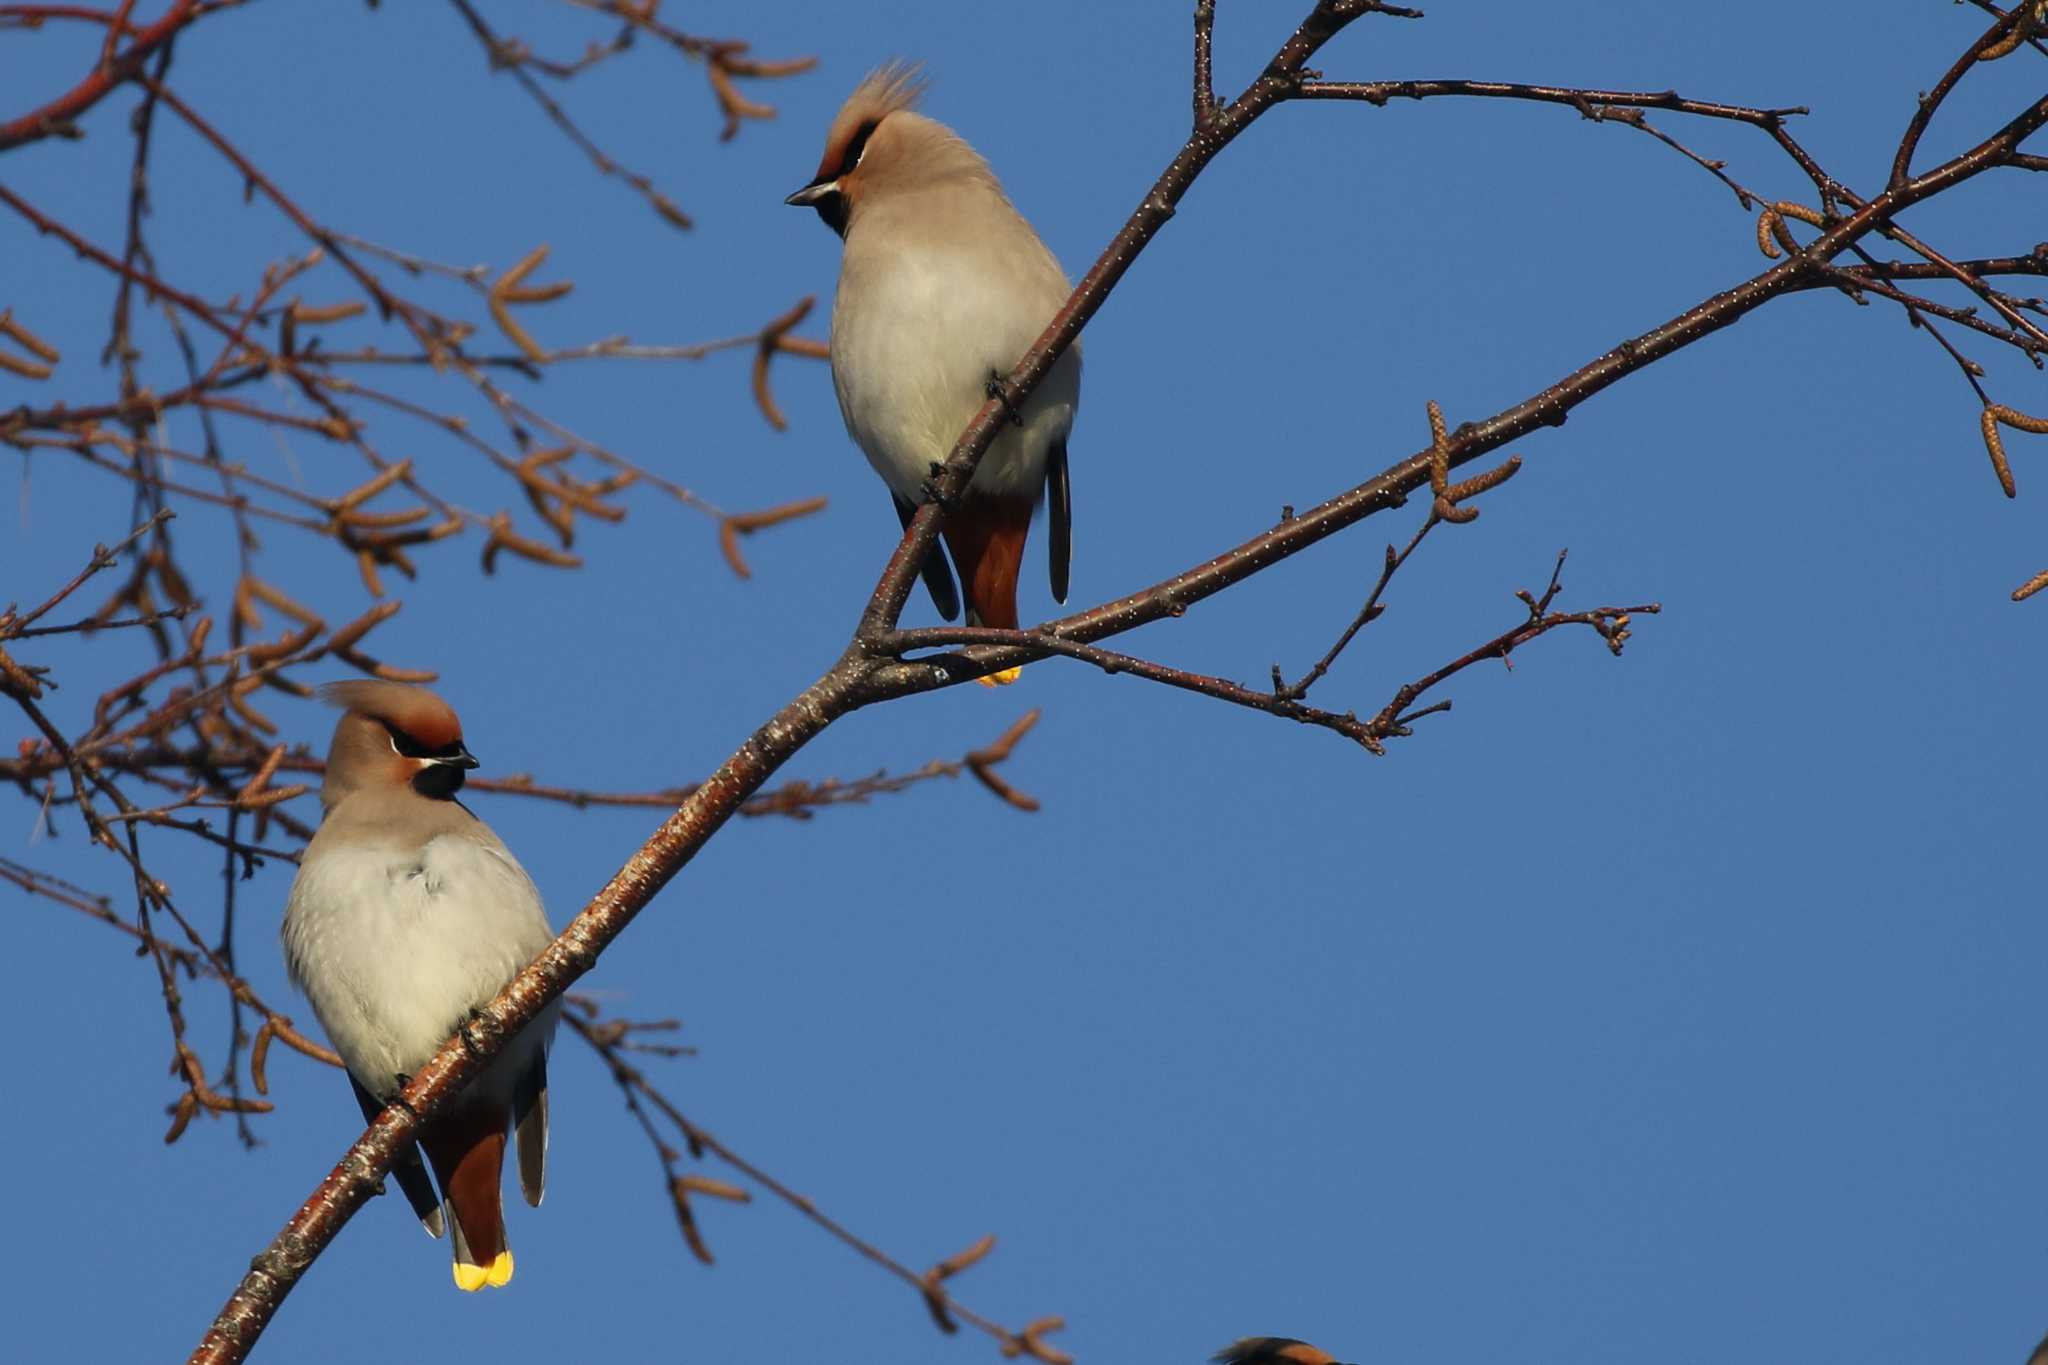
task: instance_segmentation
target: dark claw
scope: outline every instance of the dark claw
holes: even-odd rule
[[[932,461],[929,465],[929,477],[920,485],[920,492],[924,501],[938,503],[948,514],[957,508],[957,499],[941,494],[939,483],[944,471],[943,464]]]
[[[417,1113],[405,1099],[402,1092],[410,1085],[412,1077],[402,1073],[395,1076],[397,1088],[388,1101],[382,1102],[389,1106],[398,1108],[416,1121],[418,1117]]]
[[[1001,373],[991,369],[985,388],[986,395],[1000,403],[1012,424],[1018,426],[1023,424],[1022,417],[1011,401]]]
[[[457,1032],[465,1048],[474,1056],[481,1055],[483,1050],[481,1045],[473,1035],[471,1030],[474,1024],[482,1018],[482,1010],[475,1008],[471,1008]]]

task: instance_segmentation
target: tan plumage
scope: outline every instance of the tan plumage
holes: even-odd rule
[[[815,178],[787,202],[812,207],[845,241],[832,325],[832,372],[845,426],[889,489],[905,522],[927,495],[927,480],[989,393],[989,381],[1007,374],[1063,305],[1070,287],[1058,264],[1009,201],[987,163],[957,133],[914,109],[924,84],[913,68],[897,64],[872,73],[849,97],[832,123]],[[1062,357],[990,446],[959,506],[948,513],[944,537],[965,592],[969,623],[1005,628],[1017,627],[1016,583],[1033,508],[1042,495],[1049,499],[1050,580],[1054,599],[1065,601],[1071,558],[1071,514],[1066,445],[1078,399],[1081,364],[1078,344]],[[926,583],[942,615],[951,620],[959,606],[945,563],[936,552],[925,566]]]
[[[1274,1337],[1246,1337],[1228,1346],[1212,1357],[1214,1365],[1340,1365],[1326,1352],[1298,1339]]]
[[[894,61],[869,74],[844,101],[828,130],[825,147],[813,184],[833,180],[841,174],[850,149],[863,128],[878,124],[887,114],[915,108],[929,83],[915,64]],[[851,159],[857,165],[858,154]]]
[[[288,899],[282,930],[287,966],[345,1063],[365,1118],[374,1116],[443,1042],[553,939],[536,889],[502,841],[454,798],[466,770],[475,766],[452,708],[425,689],[366,680],[329,685],[321,695],[346,710],[334,731],[321,798],[325,816],[306,851]],[[409,1150],[394,1167],[394,1177],[431,1236],[452,1226],[455,1282],[466,1291],[508,1282],[514,1267],[502,1224],[501,1171],[508,1128],[515,1128],[521,1188],[529,1205],[542,1198],[547,1136],[546,1055],[557,1017],[553,1006],[504,1048],[454,1103],[421,1128],[419,1141],[441,1190],[438,1207],[418,1151]]]

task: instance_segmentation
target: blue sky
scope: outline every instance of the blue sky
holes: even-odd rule
[[[1323,704],[1376,711],[1395,687],[1507,626],[1567,546],[1566,606],[1660,600],[1618,662],[1591,637],[1553,636],[1448,688],[1457,705],[1376,760],[1330,735],[1051,661],[1003,692],[964,688],[849,717],[797,759],[790,776],[851,776],[958,755],[1037,706],[1044,718],[1004,772],[1045,806],[1028,816],[954,782],[797,822],[738,823],[663,894],[584,984],[615,1011],[682,1018],[699,1056],[653,1068],[692,1117],[902,1259],[921,1267],[992,1231],[999,1249],[957,1283],[963,1301],[1010,1324],[1057,1312],[1083,1361],[1193,1361],[1248,1332],[1305,1336],[1347,1360],[1740,1361],[2020,1359],[2048,1324],[2039,983],[2043,612],[2006,594],[2048,561],[2042,438],[2011,437],[2020,500],[1997,494],[1968,387],[1896,310],[1817,293],[1784,301],[1633,379],[1522,445],[1523,475],[1417,553],[1378,621],[1319,688]],[[1546,107],[1440,102],[1283,107],[1224,154],[1092,325],[1074,455],[1077,603],[1101,601],[1199,561],[1417,448],[1431,397],[1457,422],[1491,413],[1761,266],[1750,219],[1711,177],[1641,134]],[[838,244],[780,198],[809,178],[830,113],[864,70],[897,54],[929,64],[929,110],[973,140],[1073,274],[1100,250],[1186,133],[1188,6],[754,6],[727,0],[666,17],[821,67],[758,91],[781,111],[722,146],[701,73],[649,45],[560,93],[585,126],[699,220],[680,235],[580,159],[439,6],[254,6],[203,22],[180,44],[170,82],[326,222],[435,258],[507,266],[542,241],[575,294],[527,317],[546,342],[700,340],[750,331],[806,293],[830,300]],[[710,523],[648,494],[619,529],[585,532],[583,572],[475,567],[473,538],[442,549],[377,642],[393,660],[437,668],[487,772],[634,790],[694,780],[836,657],[896,533],[883,493],[842,432],[823,366],[785,360],[776,383],[792,429],[765,428],[734,357],[558,370],[531,396],[549,413],[732,508],[829,495],[824,515],[749,541],[750,583],[723,570]],[[101,928],[17,895],[4,1023],[17,1106],[1,1203],[22,1359],[167,1359],[189,1349],[244,1267],[360,1128],[337,1075],[280,1055],[256,1151],[213,1122],[161,1146],[168,1046],[153,971]],[[260,1358],[319,1363],[485,1349],[493,1359],[988,1360],[990,1342],[937,1336],[915,1297],[775,1203],[699,1207],[715,1268],[681,1247],[652,1156],[600,1068],[569,1038],[558,1045],[549,1201],[510,1212],[520,1276],[507,1293],[464,1297],[396,1199],[366,1209],[283,1307]],[[1850,184],[1874,187],[1915,99],[1982,26],[1970,7],[1898,4],[1844,27],[1832,7],[1432,5],[1427,22],[1361,21],[1317,62],[1333,79],[1473,75],[1814,107],[1800,134]],[[1247,682],[1308,665],[1343,625],[1420,508],[1381,517],[1125,645]],[[190,134],[162,122],[152,229],[165,273],[217,298],[302,242]],[[37,600],[128,524],[127,498],[102,475],[12,453],[0,599]],[[94,364],[112,288],[11,218],[0,222],[0,298],[66,351],[62,393],[0,376],[0,406],[110,391]],[[0,161],[5,184],[104,244],[120,240],[127,93],[91,114],[85,143],[43,142]],[[655,822],[478,797],[564,921]],[[2027,248],[2048,216],[2041,176],[2000,173],[1908,223],[1955,255]],[[1952,154],[2039,94],[2041,59],[2026,52],[1970,76],[1924,153]],[[7,114],[68,88],[91,49],[56,31],[0,35]],[[276,530],[263,566],[337,620],[368,604],[339,555]],[[1761,191],[1796,196],[1798,173],[1753,131],[1654,119]],[[267,997],[290,999],[273,941],[290,869],[274,865],[244,887],[242,960]],[[1223,4],[1217,80],[1236,90],[1306,8]],[[60,669],[56,713],[75,727],[140,640],[21,652]],[[393,423],[377,435],[485,512],[509,493],[462,448]],[[359,478],[333,446],[243,431],[237,457],[325,492]],[[19,802],[0,854],[117,890],[74,828],[39,844]],[[498,6],[493,21],[558,56],[610,31],[565,6]],[[177,534],[214,607],[232,573],[224,521],[192,507]],[[2048,386],[2016,357],[1978,346],[1994,396],[2040,413]],[[216,864],[155,842],[180,901],[210,908]],[[329,714],[280,701],[289,738],[323,743]],[[1040,530],[1024,578],[1026,619],[1045,616]],[[225,1022],[196,988],[195,1026],[211,1057]]]

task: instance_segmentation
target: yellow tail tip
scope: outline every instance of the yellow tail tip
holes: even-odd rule
[[[1007,686],[1017,681],[1021,674],[1021,667],[1013,667],[976,678],[976,682],[986,687]]]
[[[489,1267],[458,1261],[453,1263],[453,1277],[458,1288],[465,1292],[475,1292],[487,1286],[502,1287],[510,1281],[514,1272],[514,1261],[510,1249],[500,1252]]]

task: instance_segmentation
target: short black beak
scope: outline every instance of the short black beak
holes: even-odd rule
[[[458,743],[455,754],[446,756],[437,756],[430,759],[432,763],[464,770],[471,770],[480,767],[479,761],[467,750],[466,746]]]
[[[784,202],[789,206],[809,207],[814,206],[822,199],[839,191],[836,182],[827,181],[813,183],[788,196]]]

